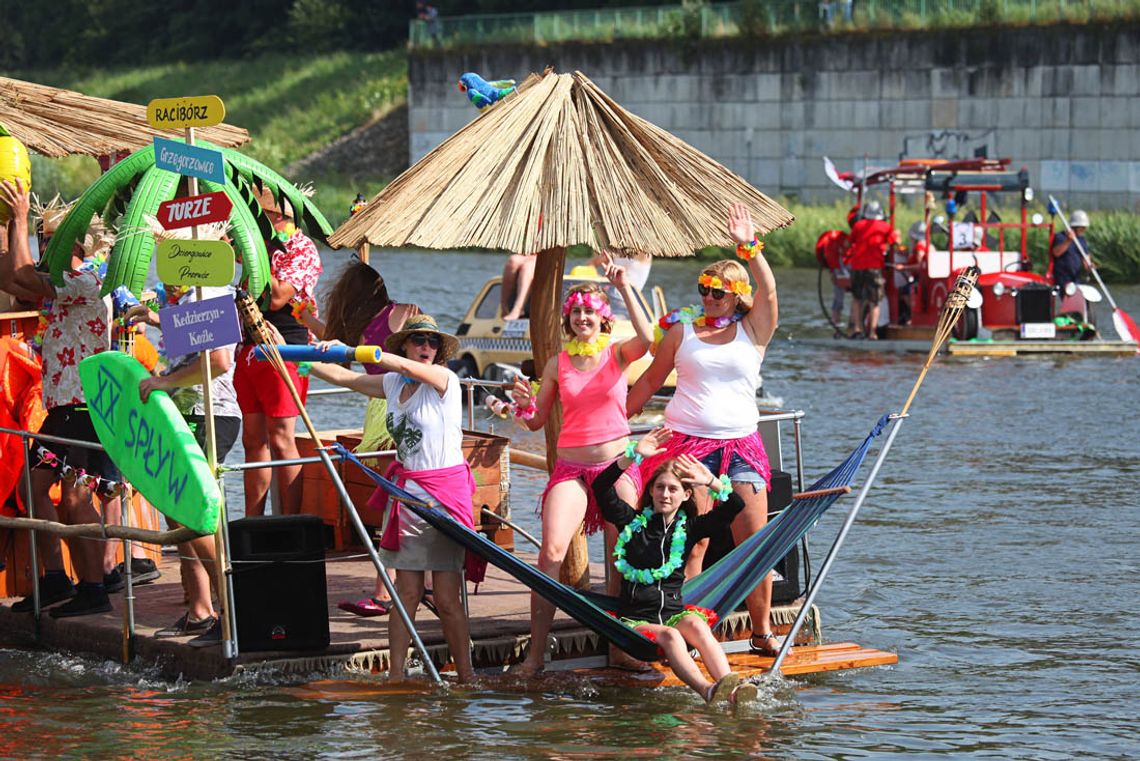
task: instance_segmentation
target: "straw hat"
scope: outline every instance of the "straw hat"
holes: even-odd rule
[[[1069,221],[1069,226],[1073,228],[1081,227],[1084,228],[1089,228],[1089,218],[1086,212],[1080,209],[1072,211]]]
[[[293,208],[283,196],[280,203],[275,199],[271,190],[266,186],[257,187],[256,183],[253,187],[254,192],[261,207],[265,210],[271,212],[275,212],[291,220],[295,220],[295,216]]]
[[[386,339],[384,347],[385,351],[402,355],[402,348],[406,339],[414,333],[431,333],[440,336],[441,344],[435,359],[435,364],[443,364],[456,355],[459,345],[458,339],[454,336],[440,331],[435,319],[431,316],[426,314],[418,314],[406,323],[404,329],[394,333]]]

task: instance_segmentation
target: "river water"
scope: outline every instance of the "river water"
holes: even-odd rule
[[[521,694],[489,686],[464,692],[329,697],[302,688],[306,679],[236,678],[216,683],[168,682],[151,671],[74,657],[0,650],[0,757],[86,756],[274,758],[525,758],[662,757],[852,758],[898,756],[1068,757],[1121,758],[1140,756],[1136,718],[1140,705],[1137,543],[1140,514],[1140,361],[1134,358],[940,359],[932,368],[820,597],[825,638],[896,651],[899,665],[765,683],[757,706],[737,711],[708,709],[687,690],[597,690],[569,682],[555,694]],[[797,338],[827,336],[817,301],[815,272],[780,271],[781,325],[763,370],[768,393],[805,412],[804,445],[808,481],[840,461],[882,413],[900,408],[921,366],[922,357],[865,354],[797,343]],[[415,301],[452,329],[481,281],[497,273],[501,260],[491,255],[382,253],[377,260],[395,298]],[[656,262],[651,277],[674,305],[695,302],[695,263]],[[357,425],[363,408],[355,399],[316,399],[311,407],[319,428]],[[534,530],[532,509],[542,478],[516,471],[512,495],[515,517]],[[838,526],[851,499],[826,515],[815,533],[816,561]],[[1127,311],[1140,315],[1140,287],[1116,287],[1113,293]],[[340,258],[328,255],[325,268],[331,278]]]

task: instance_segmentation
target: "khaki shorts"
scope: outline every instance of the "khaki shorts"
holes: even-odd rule
[[[878,304],[884,296],[885,290],[883,273],[881,269],[852,270],[852,293],[854,298],[860,300]]]

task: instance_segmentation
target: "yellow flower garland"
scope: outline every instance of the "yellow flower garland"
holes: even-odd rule
[[[574,337],[563,344],[564,348],[570,356],[593,356],[598,354],[608,347],[610,340],[610,335],[602,332],[594,341],[588,342],[583,342]]]

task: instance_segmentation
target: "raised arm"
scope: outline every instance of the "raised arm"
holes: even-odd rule
[[[55,291],[48,277],[36,272],[28,243],[29,236],[28,219],[30,207],[29,194],[20,179],[16,179],[14,184],[7,181],[0,181],[0,200],[11,208],[11,218],[8,229],[8,251],[0,256],[0,288],[23,300],[36,301],[54,297]]]
[[[623,368],[644,355],[651,345],[653,336],[653,327],[635,294],[624,267],[614,265],[610,252],[603,252],[603,263],[605,277],[621,294],[635,331],[635,336],[620,343],[619,363]]]
[[[651,364],[630,389],[626,399],[627,416],[631,417],[641,412],[646,402],[656,391],[660,389],[674,367],[676,353],[681,341],[683,326],[678,323],[669,329],[658,348]]]
[[[383,376],[358,373],[336,364],[318,362],[311,365],[310,371],[312,375],[335,385],[350,389],[372,397],[386,398],[383,383]]]
[[[778,323],[778,308],[775,279],[771,269],[761,251],[748,261],[748,268],[757,285],[753,293],[753,306],[744,319],[748,322],[754,344],[760,349],[765,348],[773,336]],[[738,246],[747,246],[755,240],[755,230],[750,213],[743,204],[736,203],[731,206],[729,217],[729,233]]]

